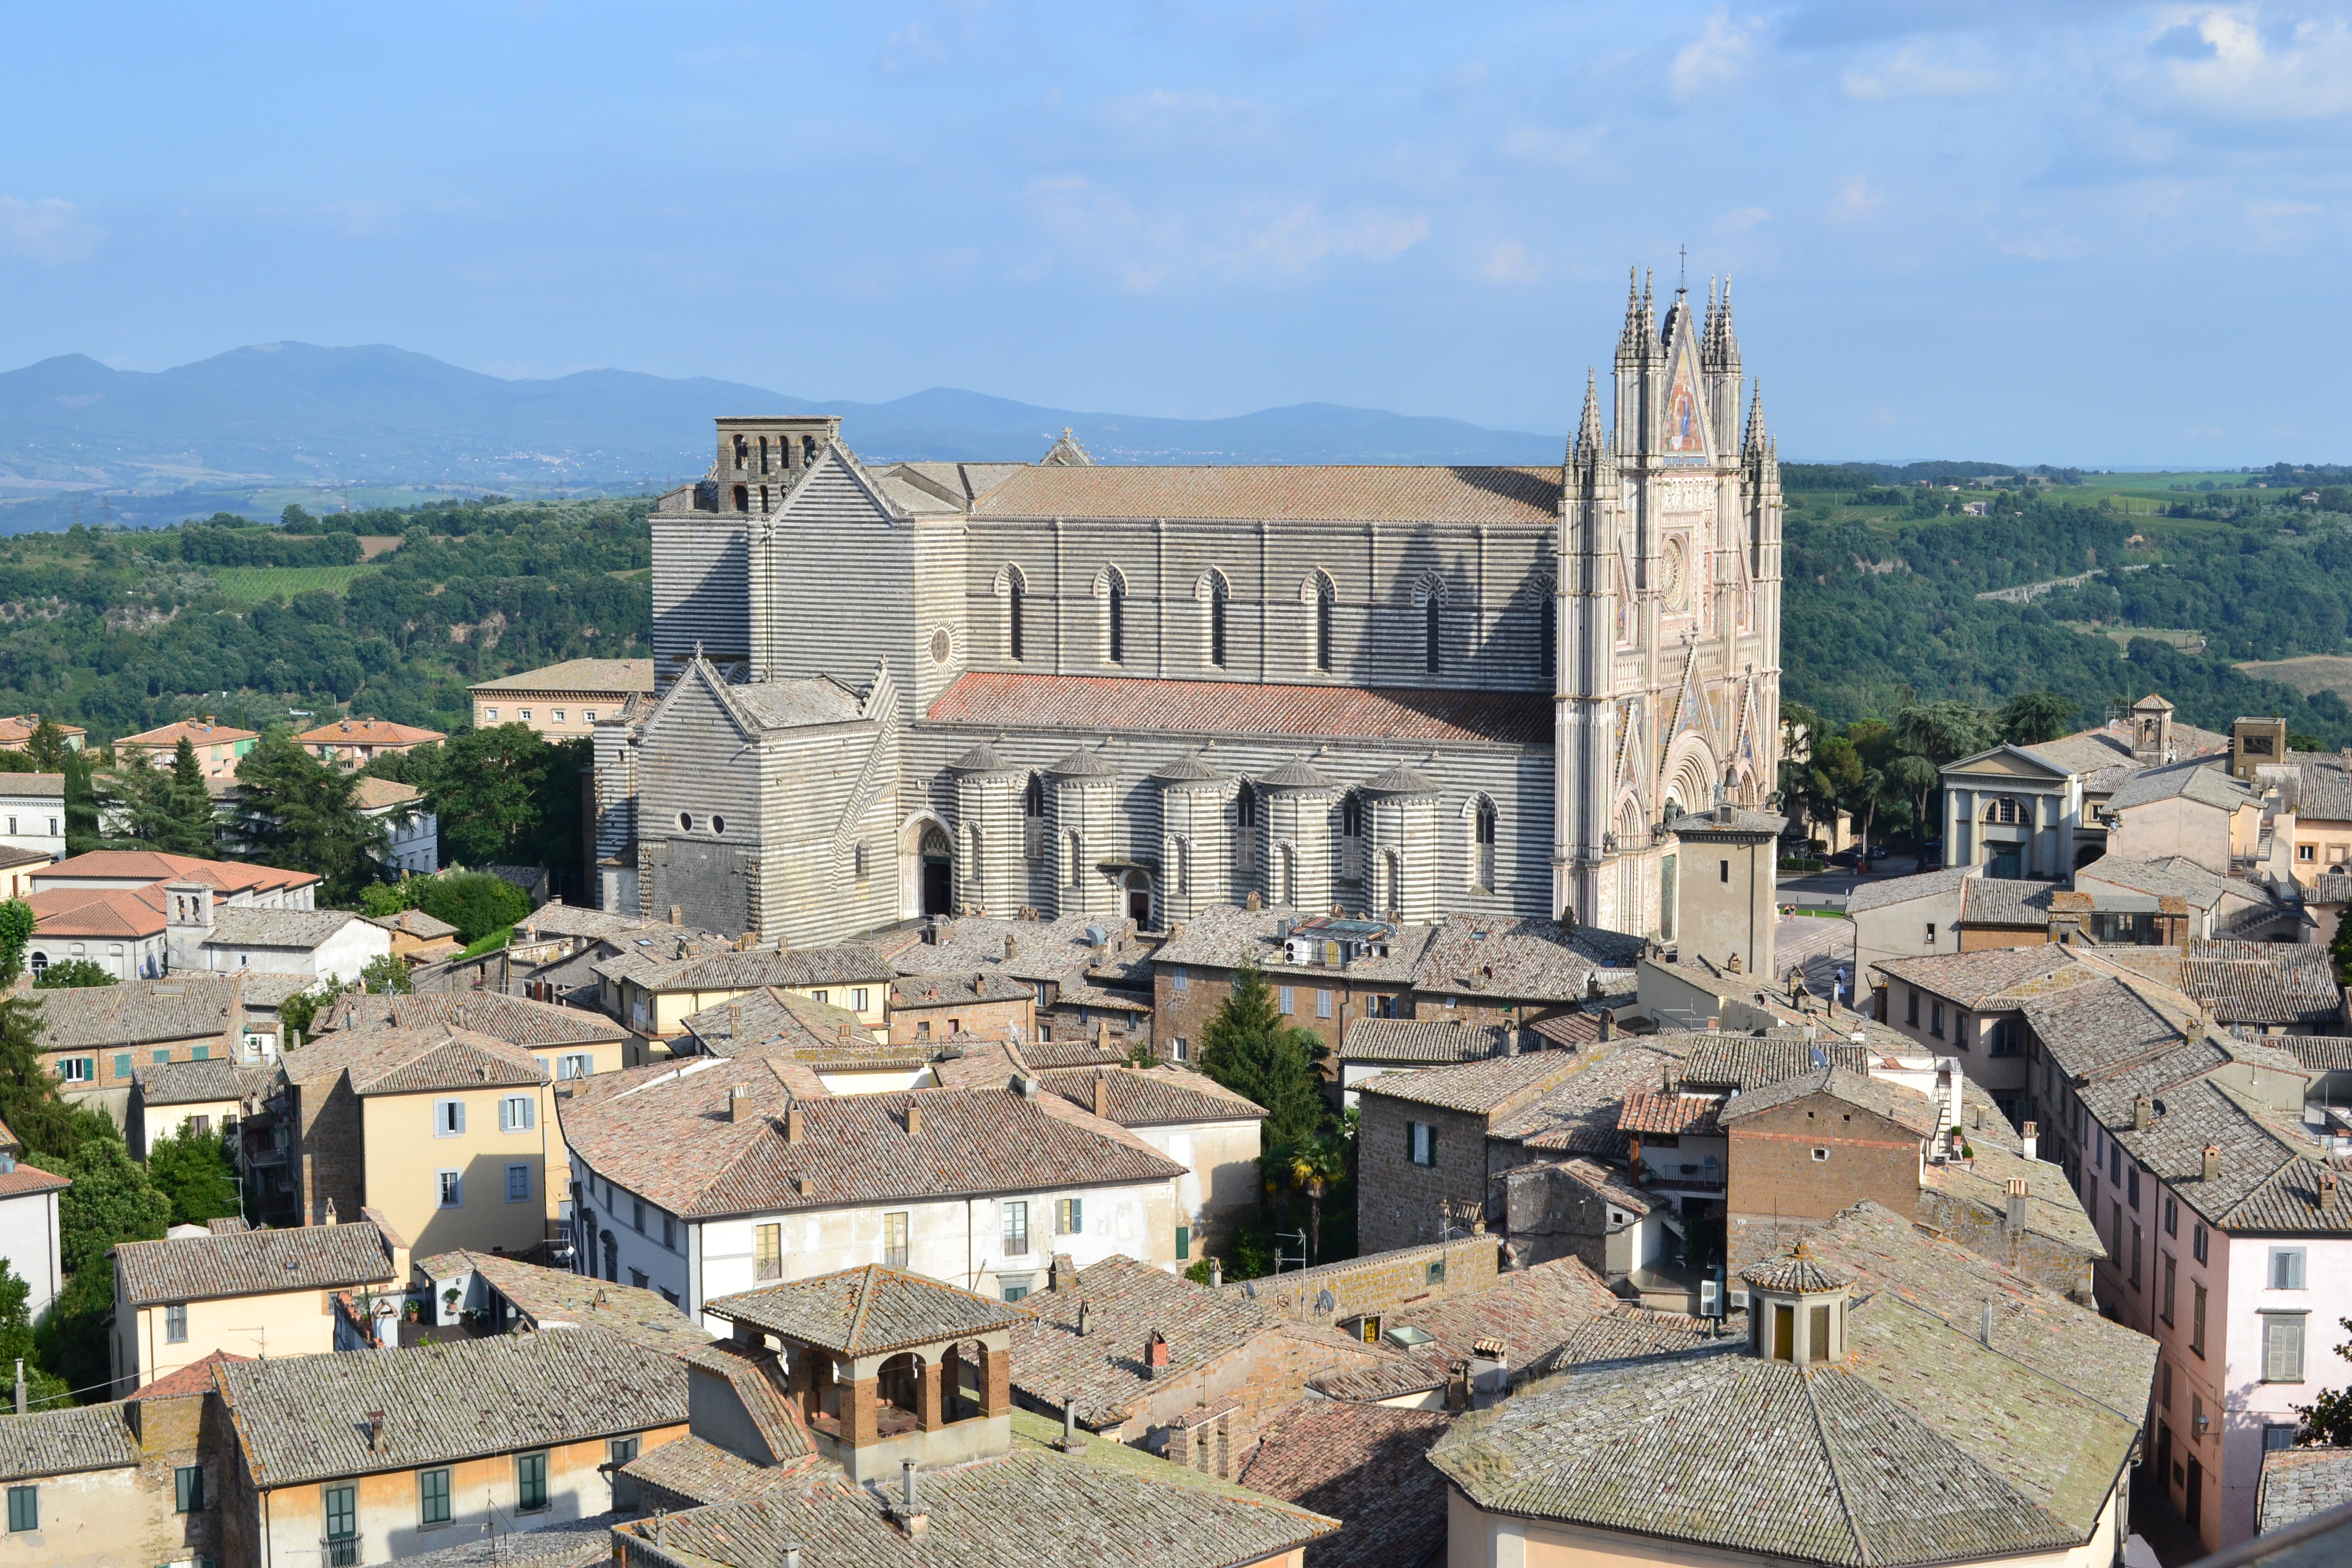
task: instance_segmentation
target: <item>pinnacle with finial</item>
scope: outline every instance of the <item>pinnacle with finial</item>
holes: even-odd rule
[[[1743,449],[1751,452],[1758,451],[1764,433],[1764,421],[1761,414],[1760,378],[1753,385],[1750,409],[1743,439]]]
[[[1599,451],[1601,441],[1601,431],[1597,393],[1597,373],[1589,366],[1588,384],[1575,447],[1579,454],[1589,458]]]

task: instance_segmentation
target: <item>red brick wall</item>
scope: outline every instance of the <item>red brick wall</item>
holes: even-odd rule
[[[1822,1221],[1866,1198],[1908,1217],[1916,1215],[1920,1138],[1909,1130],[1825,1093],[1809,1096],[1734,1121],[1729,1130],[1727,1211],[1734,1215]],[[1813,1158],[1814,1150],[1827,1151],[1825,1161]]]
[[[992,1039],[1003,1037],[1009,1030],[1017,1030],[1024,1039],[1034,1037],[1034,1001],[1026,997],[952,1005],[894,1006],[888,1023],[890,1044],[908,1044],[917,1039],[917,1024],[929,1025],[927,1038],[943,1040],[951,1033],[950,1021],[959,1025],[963,1032]]]

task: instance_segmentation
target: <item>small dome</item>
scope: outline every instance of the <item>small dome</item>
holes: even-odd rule
[[[1359,786],[1365,793],[1395,795],[1435,795],[1441,793],[1438,784],[1402,765],[1389,768]]]
[[[1332,783],[1302,761],[1294,760],[1262,776],[1257,782],[1263,786],[1275,789],[1306,790],[1332,788]]]
[[[1106,765],[1095,752],[1080,748],[1050,765],[1045,771],[1054,776],[1081,778],[1107,778],[1114,776],[1114,771]]]
[[[1757,1289],[1778,1293],[1805,1295],[1841,1291],[1852,1283],[1853,1276],[1825,1265],[1812,1256],[1806,1242],[1801,1239],[1790,1253],[1768,1260],[1742,1271],[1740,1278]]]
[[[1006,768],[1004,761],[984,743],[974,746],[949,763],[950,771],[959,773],[984,773],[1001,771]]]
[[[1150,775],[1154,781],[1169,784],[1192,784],[1220,782],[1224,776],[1207,767],[1197,756],[1187,755],[1178,757],[1156,770]]]

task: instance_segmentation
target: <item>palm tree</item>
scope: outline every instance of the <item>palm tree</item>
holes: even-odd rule
[[[1289,1177],[1307,1193],[1310,1206],[1309,1255],[1310,1263],[1319,1258],[1320,1204],[1328,1186],[1346,1178],[1348,1172],[1345,1145],[1337,1138],[1319,1133],[1294,1146],[1289,1152]]]
[[[1895,758],[1885,770],[1889,784],[1903,791],[1916,805],[1916,833],[1923,839],[1929,835],[1930,826],[1927,812],[1927,799],[1940,784],[1940,774],[1933,763],[1926,757],[1910,754]]]

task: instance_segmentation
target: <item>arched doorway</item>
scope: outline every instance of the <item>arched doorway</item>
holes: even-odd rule
[[[935,825],[926,826],[919,847],[921,911],[924,916],[944,916],[951,914],[953,875],[951,847],[944,831]]]
[[[1137,931],[1153,930],[1151,880],[1148,873],[1140,869],[1129,869],[1123,878],[1126,915],[1134,922]]]
[[[921,1382],[924,1369],[919,1356],[905,1352],[888,1358],[877,1372],[877,1426],[882,1436],[887,1436],[919,1428],[921,1422]]]

